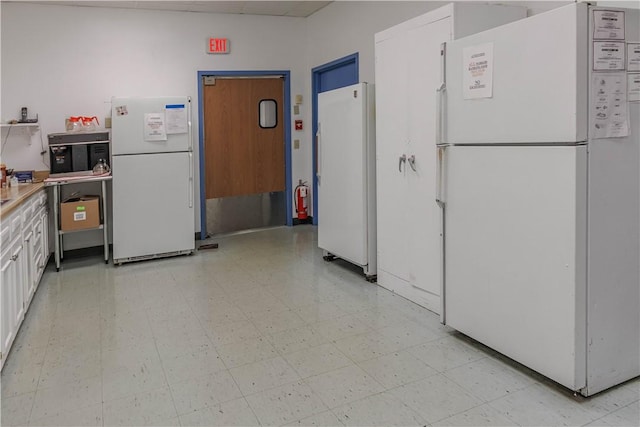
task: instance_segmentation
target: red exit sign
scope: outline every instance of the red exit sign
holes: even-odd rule
[[[223,53],[229,53],[230,49],[229,48],[229,39],[225,38],[209,38],[208,47],[208,53],[218,54]]]

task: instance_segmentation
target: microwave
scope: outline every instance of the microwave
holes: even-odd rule
[[[100,159],[104,159],[107,164],[111,164],[110,153],[110,143],[109,132],[89,132],[85,133],[56,133],[48,135],[50,170],[50,174],[54,175],[74,173],[90,173],[93,169]]]

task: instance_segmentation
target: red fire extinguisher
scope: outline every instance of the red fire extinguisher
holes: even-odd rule
[[[294,192],[295,194],[295,206],[298,220],[305,220],[308,218],[307,205],[307,199],[309,191],[308,186],[307,188],[306,183],[299,179],[299,183]]]

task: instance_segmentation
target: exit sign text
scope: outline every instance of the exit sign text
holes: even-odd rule
[[[208,53],[218,54],[223,53],[229,53],[229,40],[226,38],[209,38],[208,47]]]

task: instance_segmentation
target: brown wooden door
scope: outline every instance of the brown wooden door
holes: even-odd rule
[[[206,199],[211,199],[263,193],[285,191],[285,155],[283,97],[283,78],[217,78],[214,85],[204,85],[205,173],[205,189]],[[262,100],[275,100],[277,115],[276,126],[272,128],[261,128],[259,120],[259,105]]]

